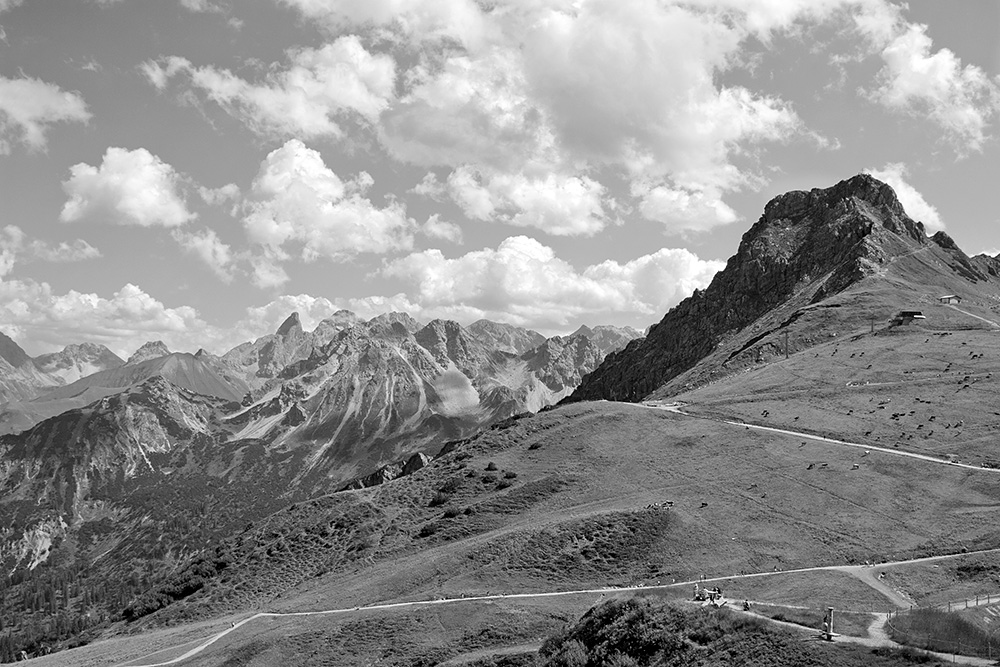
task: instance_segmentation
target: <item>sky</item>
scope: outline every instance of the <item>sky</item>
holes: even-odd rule
[[[163,340],[172,350],[220,352],[274,330],[294,310],[308,329],[342,307],[367,317],[398,309],[424,321],[493,319],[557,335],[587,324],[648,326],[697,288],[706,287],[771,198],[789,190],[825,187],[864,171],[893,185],[907,212],[931,233],[945,229],[968,254],[1000,253],[1000,212],[993,201],[1000,176],[1000,1],[969,0],[521,0],[0,0],[0,329],[35,355],[89,340],[126,356],[147,340]]]

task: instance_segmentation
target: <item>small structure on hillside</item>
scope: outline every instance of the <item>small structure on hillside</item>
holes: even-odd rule
[[[917,320],[923,320],[927,318],[920,311],[912,310],[901,310],[889,323],[894,326],[908,325]]]
[[[938,301],[943,304],[960,304],[962,300],[961,296],[952,294],[938,297]]]

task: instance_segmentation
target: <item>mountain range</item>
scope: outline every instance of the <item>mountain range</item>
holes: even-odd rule
[[[220,355],[170,352],[159,340],[145,344],[125,362],[100,345],[72,345],[57,354],[31,358],[9,338],[1,339],[8,400],[0,412],[6,434],[0,437],[0,484],[4,497],[0,558],[9,570],[34,569],[46,562],[90,562],[111,548],[116,555],[101,560],[109,572],[164,567],[163,554],[154,544],[170,543],[169,552],[189,550],[237,525],[298,499],[335,490],[398,460],[435,455],[445,442],[467,436],[506,417],[551,405],[566,395],[603,359],[602,349],[583,333],[549,339],[511,325],[482,321],[468,328],[440,319],[423,325],[404,313],[391,313],[365,321],[344,310],[305,332],[296,313],[289,316],[276,331]],[[636,332],[600,326],[600,345],[624,345]],[[204,506],[228,506],[227,520],[212,526],[196,521]],[[108,536],[89,541],[99,526],[105,526]]]
[[[631,328],[583,327],[569,336],[546,338],[528,329],[482,320],[465,327],[445,319],[422,323],[400,312],[365,320],[342,310],[307,332],[293,313],[274,332],[218,355],[169,352],[159,341],[146,344],[125,362],[93,347],[70,346],[57,358],[31,358],[7,337],[0,338],[4,436],[0,436],[0,561],[12,575],[0,619],[14,617],[51,585],[73,584],[49,607],[76,610],[77,630],[55,632],[53,623],[18,628],[21,645],[93,635],[118,623],[116,633],[255,608],[289,594],[308,596],[320,578],[339,593],[370,601],[424,594],[447,567],[482,568],[506,582],[508,558],[530,573],[526,586],[552,578],[566,585],[603,585],[619,566],[659,577],[684,569],[719,546],[701,519],[719,504],[770,517],[767,538],[723,542],[721,567],[731,573],[749,564],[783,565],[782,551],[807,542],[824,555],[834,548],[855,559],[868,545],[860,534],[838,542],[822,529],[801,537],[808,513],[796,517],[792,533],[781,532],[782,517],[799,506],[790,491],[772,516],[767,499],[727,466],[739,456],[708,420],[672,421],[658,411],[588,402],[686,398],[700,391],[723,405],[746,378],[769,378],[772,385],[805,381],[781,363],[788,357],[835,375],[839,340],[889,347],[926,336],[926,354],[946,348],[945,333],[1000,331],[1000,257],[966,255],[944,231],[928,236],[922,224],[909,217],[891,187],[864,173],[823,189],[789,192],[772,199],[713,282],[673,308],[643,336]],[[709,450],[726,495],[691,477],[704,467],[701,452]],[[672,461],[630,460],[642,456],[674,457],[689,471],[671,480]],[[661,512],[664,492],[691,507],[682,513]],[[923,492],[911,499],[939,517],[934,499]],[[920,311],[927,324],[906,324],[900,311]],[[908,540],[915,530],[894,519],[890,527]],[[752,473],[768,480],[780,458]],[[476,580],[472,569],[463,569],[454,586]],[[797,475],[781,473],[779,481],[799,489]],[[971,521],[980,537],[991,527]],[[874,374],[875,359],[858,367]]]

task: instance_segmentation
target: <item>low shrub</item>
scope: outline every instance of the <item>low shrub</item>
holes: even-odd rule
[[[445,504],[450,498],[449,494],[441,491],[438,491],[432,498],[428,505],[431,507],[436,507]]]

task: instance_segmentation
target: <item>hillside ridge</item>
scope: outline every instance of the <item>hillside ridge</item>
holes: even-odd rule
[[[606,399],[637,402],[696,365],[721,346],[733,341],[731,353],[716,362],[715,373],[726,374],[725,362],[752,347],[761,338],[791,324],[802,310],[837,295],[869,278],[878,280],[885,268],[897,260],[923,252],[937,253],[940,262],[967,281],[989,280],[993,261],[986,257],[972,262],[943,231],[928,239],[923,224],[909,217],[891,187],[867,174],[860,174],[824,189],[788,192],[770,200],[758,221],[744,234],[738,249],[708,287],[683,300],[650,329],[646,337],[631,342],[625,349],[607,356],[567,401]],[[764,331],[755,338],[750,336],[751,325]],[[753,324],[768,317],[768,323]]]

